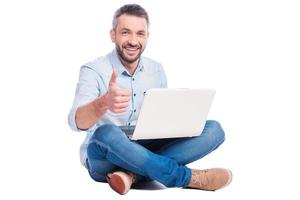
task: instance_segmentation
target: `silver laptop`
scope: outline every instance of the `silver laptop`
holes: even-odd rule
[[[147,91],[145,95],[136,125],[137,126],[125,126],[120,128],[127,134],[129,138],[133,140],[148,139],[175,138],[180,137],[193,137],[201,134],[206,122],[208,113],[212,103],[215,93],[215,89],[179,89],[155,88]]]

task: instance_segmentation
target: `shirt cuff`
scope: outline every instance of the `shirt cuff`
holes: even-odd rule
[[[77,132],[82,131],[77,127],[76,120],[75,120],[77,108],[72,108],[68,116],[68,123],[69,125],[72,130]]]

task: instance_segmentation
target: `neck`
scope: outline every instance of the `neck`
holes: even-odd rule
[[[129,63],[121,59],[120,58],[122,65],[123,63],[123,65],[131,75],[133,75],[138,65],[139,61],[139,59],[132,63]]]

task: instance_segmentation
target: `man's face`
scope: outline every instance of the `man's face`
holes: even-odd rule
[[[121,15],[118,19],[117,25],[115,29],[112,29],[110,33],[112,41],[115,43],[117,52],[122,61],[129,64],[133,63],[139,59],[146,46],[149,33],[148,32],[148,28],[146,19],[142,17],[138,17],[124,14],[126,15]]]

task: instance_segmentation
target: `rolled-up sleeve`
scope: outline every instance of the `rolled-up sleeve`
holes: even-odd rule
[[[80,131],[77,126],[76,121],[76,112],[78,108],[79,107],[88,103],[92,101],[98,97],[101,93],[99,83],[100,85],[100,78],[98,74],[91,68],[87,66],[82,66],[80,70],[79,81],[78,80],[75,96],[73,103],[73,105],[69,113],[68,118],[68,123],[71,129],[75,131]]]

